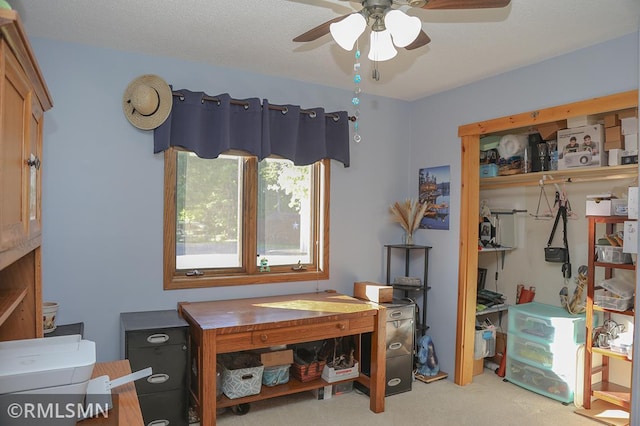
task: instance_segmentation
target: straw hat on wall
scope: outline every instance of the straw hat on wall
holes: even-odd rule
[[[151,130],[161,125],[167,118],[171,112],[172,104],[172,92],[170,87],[160,76],[148,74],[137,77],[127,87],[123,96],[123,110],[125,115],[131,124],[140,129],[147,130]]]

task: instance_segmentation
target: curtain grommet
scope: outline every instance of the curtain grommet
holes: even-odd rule
[[[288,109],[287,107],[283,107],[283,110],[282,108],[281,113],[282,115],[286,115],[288,113]]]
[[[312,118],[316,118],[317,115],[315,111],[312,111],[309,113],[309,117]]]

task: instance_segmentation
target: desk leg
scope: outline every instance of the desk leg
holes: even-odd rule
[[[200,390],[199,394],[201,413],[201,418],[200,422],[201,426],[215,426],[217,405],[216,394],[216,376],[217,372],[216,359],[216,330],[204,330],[202,334],[202,343],[199,348],[201,364],[199,383]]]
[[[384,412],[386,376],[386,307],[380,306],[376,316],[375,327],[372,334],[371,357],[370,400],[370,410],[376,413]]]

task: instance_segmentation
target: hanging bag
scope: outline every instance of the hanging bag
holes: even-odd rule
[[[567,217],[566,206],[561,204],[558,210],[550,236],[547,245],[544,250],[545,258],[545,262],[562,263],[562,270],[564,278],[571,278],[571,269],[567,233]],[[562,217],[563,227],[563,247],[551,247],[557,226],[560,220]]]

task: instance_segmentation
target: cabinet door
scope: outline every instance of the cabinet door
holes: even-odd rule
[[[29,147],[26,139],[29,131],[29,126],[31,111],[31,87],[28,79],[21,69],[17,61],[6,45],[2,43],[1,50],[5,60],[5,66],[2,74],[0,108],[0,156],[1,160],[0,179],[0,252],[17,246],[27,238],[29,217],[28,208],[29,168],[27,164]]]
[[[43,122],[43,111],[36,96],[32,96],[29,132],[29,146],[27,162],[29,183],[28,188],[28,237],[33,238],[41,234],[41,185],[42,175],[41,170]]]

